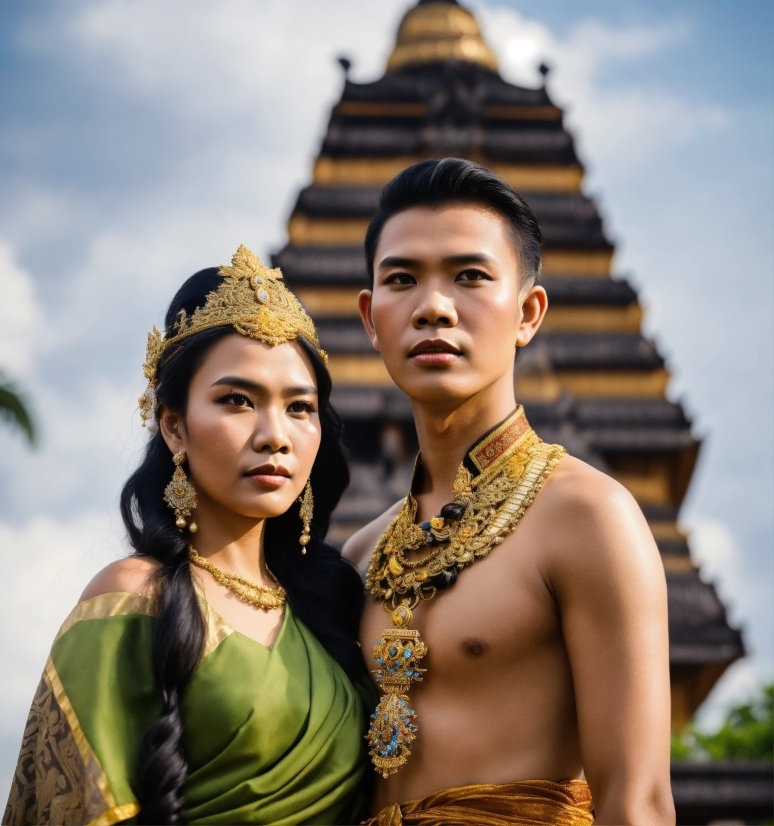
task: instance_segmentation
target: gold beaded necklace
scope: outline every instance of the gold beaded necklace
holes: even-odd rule
[[[204,570],[208,571],[217,582],[232,592],[238,599],[247,604],[267,611],[273,609],[282,607],[286,600],[286,592],[267,565],[266,568],[267,572],[277,585],[276,589],[254,583],[237,575],[225,572],[213,565],[197,553],[193,547],[189,545],[189,556],[191,563]]]
[[[441,515],[416,525],[417,503],[410,491],[400,512],[376,546],[367,571],[366,589],[382,602],[394,626],[384,630],[372,651],[378,667],[374,672],[383,695],[371,718],[368,735],[369,751],[375,769],[386,778],[406,764],[418,730],[407,692],[413,682],[422,682],[425,670],[418,665],[428,652],[417,631],[408,628],[413,610],[421,600],[430,599],[438,592],[439,577],[448,582],[449,575],[487,556],[516,526],[565,451],[561,446],[543,443],[528,424],[521,405],[507,420],[483,437],[469,450],[453,482],[454,502],[443,507]],[[421,560],[408,559],[405,552],[428,547],[429,551]],[[419,458],[415,478],[421,465]]]

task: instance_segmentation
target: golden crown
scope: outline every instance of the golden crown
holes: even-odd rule
[[[204,330],[227,325],[233,326],[238,333],[275,346],[302,336],[315,348],[327,365],[327,354],[321,349],[314,324],[291,291],[284,284],[281,269],[267,269],[257,256],[241,244],[233,257],[231,266],[221,266],[218,273],[223,279],[222,285],[208,295],[204,307],[197,308],[190,317],[182,309],[173,327],[174,334],[166,336],[155,327],[149,335],[143,372],[149,386],[139,400],[140,414],[144,426],[155,417],[158,362],[168,348],[181,340]]]

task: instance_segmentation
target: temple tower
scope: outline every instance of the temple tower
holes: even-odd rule
[[[393,384],[357,317],[356,295],[367,283],[363,244],[366,227],[376,209],[381,187],[403,168],[423,158],[462,156],[486,165],[520,192],[536,212],[544,235],[543,278],[551,305],[541,332],[520,355],[514,377],[516,393],[538,433],[613,476],[629,489],[644,510],[660,549],[668,580],[674,724],[680,727],[688,721],[725,669],[744,653],[740,632],[728,626],[725,610],[712,587],[701,580],[677,520],[701,447],[682,406],[666,398],[670,372],[654,343],[641,335],[642,308],[632,285],[612,269],[614,251],[593,200],[583,193],[584,170],[560,110],[545,89],[513,86],[498,75],[496,55],[485,42],[474,16],[454,0],[422,0],[403,17],[384,76],[371,83],[345,82],[341,98],[333,108],[309,186],[300,191],[288,224],[288,244],[272,258],[316,321],[335,384],[335,403],[344,416],[354,482],[338,509],[331,538],[339,543],[406,493],[416,441],[408,400]]]

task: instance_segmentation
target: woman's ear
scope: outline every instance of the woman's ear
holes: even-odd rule
[[[548,299],[545,289],[541,286],[533,285],[527,292],[522,301],[522,316],[517,333],[516,346],[523,347],[531,341],[541,325],[546,313],[548,305]]]
[[[180,413],[170,410],[167,406],[162,404],[159,410],[159,429],[165,442],[174,456],[177,452],[185,451],[185,437],[182,417]]]

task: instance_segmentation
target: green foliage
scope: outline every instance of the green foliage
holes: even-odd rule
[[[30,444],[34,444],[36,437],[35,427],[32,418],[22,397],[14,386],[0,374],[0,419],[4,419],[24,432]]]
[[[774,762],[774,683],[764,687],[759,696],[748,703],[735,706],[730,710],[725,721],[717,732],[710,734],[701,733],[692,725],[684,733],[672,736],[672,759],[676,761],[683,760],[740,761],[751,760]]]

